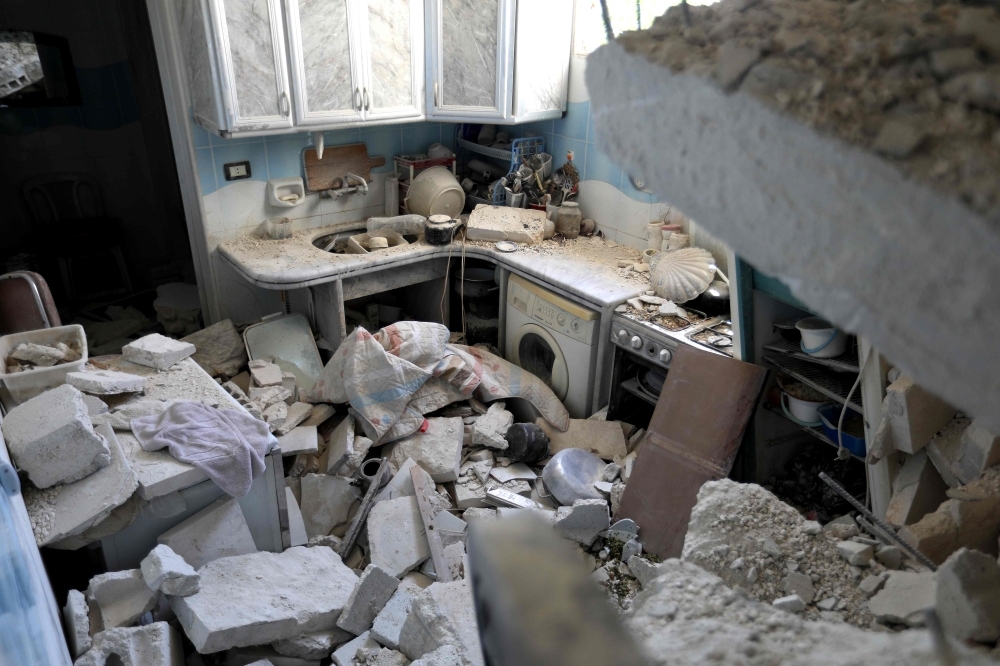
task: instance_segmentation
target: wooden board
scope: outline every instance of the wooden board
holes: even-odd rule
[[[357,175],[371,183],[371,168],[385,166],[385,157],[369,157],[365,143],[349,145],[325,147],[322,160],[318,159],[314,148],[309,148],[303,151],[303,158],[306,186],[307,190],[313,192],[339,188],[344,186],[343,178],[348,172]]]
[[[631,518],[640,526],[640,538],[646,550],[664,558],[681,556],[691,511],[702,483],[726,477],[731,468],[747,425],[756,407],[767,376],[765,368],[679,344],[649,426],[646,439],[635,462],[633,473],[626,488],[617,518]]]

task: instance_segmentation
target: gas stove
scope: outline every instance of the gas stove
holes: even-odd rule
[[[732,356],[725,350],[732,350],[731,346],[721,349],[694,339],[690,336],[710,330],[714,326],[718,326],[727,322],[726,318],[711,319],[678,331],[672,331],[648,321],[637,318],[626,313],[617,313],[612,316],[611,342],[617,346],[663,368],[668,368],[674,352],[679,344],[688,344],[717,354]]]

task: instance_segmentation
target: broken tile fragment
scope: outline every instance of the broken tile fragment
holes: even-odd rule
[[[140,563],[140,568],[144,580],[151,590],[158,591],[168,595],[179,596],[188,596],[197,592],[200,586],[200,577],[194,568],[168,546],[159,543]]]
[[[255,385],[262,388],[275,386],[282,387],[282,372],[279,366],[273,363],[258,363],[255,361],[249,368],[252,379]]]
[[[76,372],[71,372],[66,375],[66,382],[83,392],[95,395],[113,395],[117,394],[144,391],[147,379],[141,376],[132,374],[107,370],[96,369]]]
[[[285,417],[280,426],[275,431],[278,436],[285,436],[306,419],[312,411],[312,406],[306,403],[296,402],[287,407]]]
[[[162,370],[166,370],[175,364],[192,355],[197,350],[193,344],[178,341],[159,334],[153,333],[128,344],[122,348],[122,354],[126,360],[137,364]]]
[[[610,527],[610,519],[608,511],[608,504],[603,500],[576,500],[571,507],[561,506],[556,512],[555,525],[556,529],[562,536],[588,546],[595,540],[600,532],[606,530]]]
[[[419,566],[430,554],[423,523],[415,497],[406,496],[377,503],[369,515],[367,527],[371,562],[391,575],[398,578]]]
[[[283,457],[287,457],[300,454],[313,454],[318,452],[319,446],[319,437],[316,426],[307,426],[299,425],[283,435],[278,435],[277,438]]]

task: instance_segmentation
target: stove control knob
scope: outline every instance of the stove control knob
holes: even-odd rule
[[[633,349],[639,349],[643,346],[643,342],[639,336],[633,336],[630,341],[630,344]]]
[[[556,318],[557,322],[560,326],[564,326],[566,321],[566,317],[565,313],[560,312],[557,316]]]
[[[662,363],[667,363],[672,359],[672,354],[670,350],[666,349],[663,349],[659,351],[658,360]]]
[[[617,334],[617,338],[623,345],[627,339],[628,334],[625,329],[620,329]]]

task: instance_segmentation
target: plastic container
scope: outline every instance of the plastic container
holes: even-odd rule
[[[820,408],[827,404],[826,402],[812,402],[799,399],[792,396],[786,392],[782,391],[781,398],[781,406],[784,413],[787,417],[800,425],[814,427],[822,425],[822,422],[819,413]]]
[[[842,407],[837,405],[827,405],[817,410],[823,425],[824,434],[836,444],[838,441],[838,430],[837,425],[839,421]],[[866,443],[863,437],[859,438],[845,433],[841,433],[841,442],[846,449],[856,456],[863,457],[866,455]],[[853,411],[849,409],[848,414],[845,418],[851,418]]]
[[[416,176],[409,187],[405,201],[405,205],[408,212],[429,217],[433,215],[448,215],[454,218],[461,214],[465,203],[465,193],[461,186],[452,172],[446,168],[438,166],[425,170]]]
[[[574,239],[580,236],[580,228],[582,221],[582,214],[579,208],[579,204],[575,202],[565,202],[559,207],[555,228],[556,233],[560,233],[567,239]]]
[[[0,376],[13,401],[13,405],[4,405],[9,409],[34,397],[45,391],[59,386],[65,383],[65,376],[70,372],[82,371],[88,359],[88,348],[85,332],[82,326],[74,324],[66,326],[22,332],[0,337]],[[11,374],[6,373],[6,359],[10,352],[21,343],[32,343],[53,346],[60,341],[81,352],[81,358],[73,362]]]
[[[408,242],[399,234],[390,230],[382,230],[371,233],[367,233],[351,236],[348,240],[347,249],[347,253],[352,254],[368,254],[371,250],[368,246],[369,239],[373,237],[385,238],[387,241],[387,247],[390,248],[402,245],[408,245]],[[375,248],[374,251],[378,251],[386,248]]]
[[[277,217],[267,219],[266,223],[268,236],[272,239],[278,240],[288,238],[292,236],[292,224],[290,218],[286,217]]]
[[[846,351],[847,335],[825,320],[817,317],[810,317],[798,321],[795,325],[802,337],[800,344],[801,351],[817,358],[834,358],[841,355]]]

